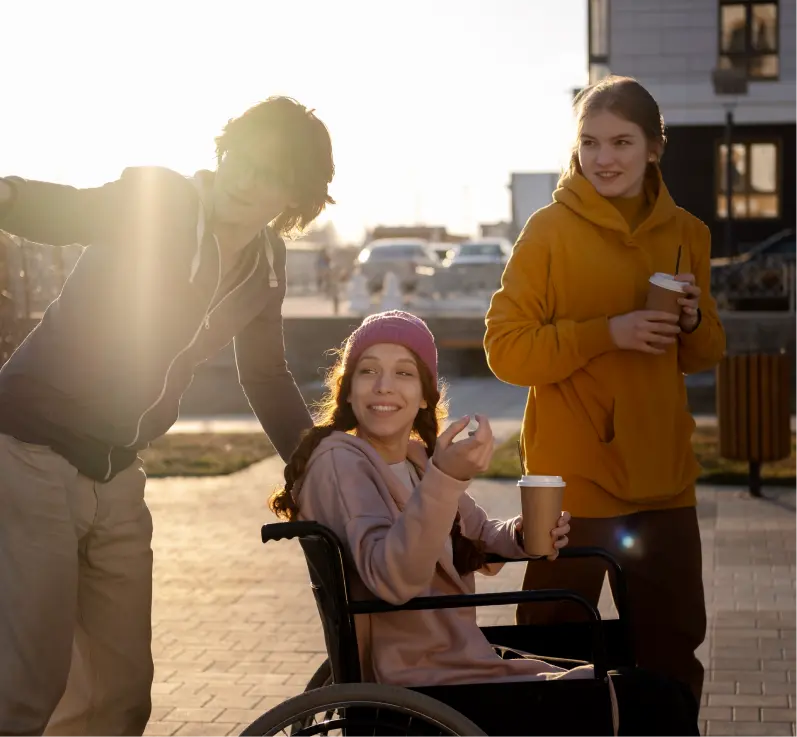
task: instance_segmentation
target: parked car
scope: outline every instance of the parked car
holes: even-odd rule
[[[467,241],[461,243],[453,249],[451,254],[448,258],[449,266],[471,265],[478,264],[506,264],[512,251],[512,245],[507,239],[487,239]]]
[[[446,260],[447,272],[446,282],[450,291],[467,293],[475,291],[492,291],[498,289],[503,270],[511,254],[512,246],[508,240],[495,238],[466,241],[457,246]]]
[[[404,239],[390,238],[373,240],[360,252],[358,259],[363,275],[366,277],[369,291],[373,293],[380,291],[386,274],[392,271],[398,278],[403,292],[413,292],[423,278],[432,275],[436,269],[441,267],[441,262],[424,239]]]
[[[432,250],[441,262],[443,262],[452,255],[454,249],[457,244],[442,242],[431,242],[429,245]]]
[[[795,230],[787,229],[768,238],[738,256],[711,259],[711,276],[712,292],[720,308],[743,310],[787,310],[794,300],[796,247]]]

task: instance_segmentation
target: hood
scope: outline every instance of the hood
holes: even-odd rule
[[[581,174],[566,174],[553,194],[553,199],[599,227],[630,234],[629,226],[622,215],[609,200],[599,194],[592,184]],[[656,166],[650,168],[643,184],[649,200],[655,202],[648,218],[639,225],[636,232],[649,230],[665,223],[675,216],[677,208],[662,179],[660,169]]]
[[[305,477],[314,463],[327,454],[336,449],[344,448],[351,452],[361,454],[377,470],[389,480],[393,475],[388,465],[368,442],[354,435],[339,431],[334,431],[333,433],[321,441],[309,459],[305,472]],[[419,471],[419,476],[423,474],[429,459],[423,444],[415,440],[411,440],[408,447],[407,457]],[[294,486],[293,493],[294,499],[298,502],[302,487],[303,478]]]

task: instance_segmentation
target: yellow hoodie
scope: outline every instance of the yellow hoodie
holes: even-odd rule
[[[710,291],[710,232],[701,221],[675,205],[657,171],[645,184],[652,206],[646,218],[632,231],[622,214],[581,175],[568,176],[554,193],[554,202],[531,216],[517,241],[487,315],[485,345],[489,365],[496,376],[507,383],[530,387],[522,428],[526,473],[562,475],[566,481],[565,506],[576,517],[608,517],[655,509],[695,505],[694,483],[700,470],[690,446],[694,423],[688,408],[683,374],[711,369],[725,351],[725,336]],[[683,246],[679,273],[693,272],[702,291],[700,303],[702,321],[693,333],[679,335],[677,343],[660,356],[618,349],[612,341],[608,321],[613,316],[644,309],[649,277],[656,272],[674,272],[679,244]]]

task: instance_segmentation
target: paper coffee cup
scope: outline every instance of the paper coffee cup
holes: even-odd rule
[[[684,283],[676,280],[672,275],[661,273],[654,273],[649,280],[649,288],[646,305],[646,310],[661,311],[680,316],[682,308],[678,302],[684,295]]]
[[[564,489],[566,485],[561,476],[547,476],[523,475],[517,484],[520,489],[523,520],[523,547],[530,556],[546,556],[555,553],[551,531],[555,527],[561,515]]]

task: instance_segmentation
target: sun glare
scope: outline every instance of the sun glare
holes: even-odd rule
[[[4,113],[0,129],[4,173],[87,186],[115,179],[127,165],[164,165],[185,174],[214,165],[213,138],[228,119],[271,94],[287,94],[315,109],[332,134],[337,173],[330,192],[339,203],[327,215],[346,238],[360,238],[364,228],[381,223],[433,223],[458,231],[473,231],[479,222],[507,219],[510,211],[507,187],[510,171],[556,169],[565,158],[571,89],[585,80],[585,46],[581,0],[550,3],[509,0],[498,4],[475,0],[441,0],[431,5],[415,0],[393,7],[351,0],[334,4],[301,0],[287,4],[234,2],[205,4],[137,2],[104,3],[79,0],[64,5],[32,0],[5,8],[4,58],[23,60],[17,74],[4,76]]]

